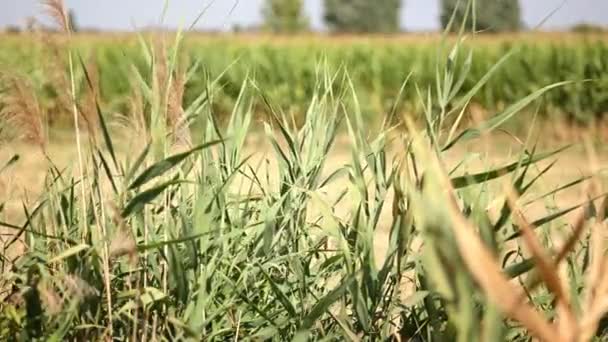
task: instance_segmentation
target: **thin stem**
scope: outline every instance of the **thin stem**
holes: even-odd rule
[[[104,207],[103,203],[100,203],[101,219],[101,224],[98,223],[101,229],[103,245],[103,251],[102,255],[104,272],[104,284],[106,288],[108,325],[110,331],[113,335],[112,319],[113,321],[112,308],[112,297],[111,293],[110,270],[109,259],[110,255],[108,241],[109,243],[108,235],[106,227],[106,219]],[[103,193],[103,188],[99,185],[97,186],[99,193],[99,201],[103,201],[105,197]]]
[[[77,150],[79,166],[79,174],[81,181],[81,189],[82,205],[83,209],[82,213],[83,235],[88,236],[87,217],[87,210],[85,184],[84,179],[85,171],[82,153],[80,133],[79,127],[78,110],[77,106],[74,71],[72,51],[70,49],[68,56],[72,102],[72,107],[74,126],[76,137]]]

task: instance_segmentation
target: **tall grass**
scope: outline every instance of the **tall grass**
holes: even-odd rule
[[[252,74],[242,82],[227,121],[218,117],[216,102],[222,90],[221,78],[205,77],[204,88],[183,108],[182,94],[200,69],[180,64],[181,33],[170,45],[140,41],[143,66],[134,74],[137,112],[127,127],[137,127],[139,145],[123,146],[107,122],[108,116],[97,95],[93,96],[98,138],[82,141],[81,174],[58,169],[50,162],[44,192],[33,207],[24,206],[24,222],[0,222],[1,226],[16,233],[3,247],[6,252],[22,241],[25,250],[13,260],[4,252],[1,280],[0,338],[8,340],[316,340],[360,340],[485,341],[512,340],[581,341],[604,338],[607,284],[603,241],[608,203],[599,181],[582,204],[557,210],[531,222],[521,208],[548,200],[553,194],[585,181],[584,177],[536,198],[526,198],[528,191],[555,164],[538,164],[555,158],[563,149],[539,152],[533,140],[526,141],[519,155],[502,167],[466,172],[467,156],[455,164],[446,156],[454,147],[489,134],[545,95],[572,83],[546,84],[506,106],[499,114],[466,127],[462,115],[474,97],[499,72],[501,64],[487,69],[468,92],[463,90],[473,68],[462,44],[440,50],[432,88],[414,84],[422,113],[420,128],[395,108],[377,131],[369,129],[351,71],[336,71],[328,64],[319,63],[304,116],[299,123]],[[249,140],[257,104],[263,104],[269,114],[263,126],[269,154],[253,153]],[[77,48],[71,51],[71,80],[81,73],[86,86],[94,95],[95,82]],[[343,166],[329,163],[340,128],[348,135],[350,158]],[[577,210],[582,214],[573,228],[563,222],[564,216]],[[377,253],[377,240],[385,236],[386,253]],[[565,244],[554,243],[555,234],[566,234]],[[407,130],[395,130],[395,120],[402,121]],[[498,203],[499,212],[493,216],[489,208]],[[403,78],[402,94],[412,81]]]

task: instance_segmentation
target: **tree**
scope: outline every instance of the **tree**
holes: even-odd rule
[[[475,0],[475,29],[480,31],[491,32],[517,31],[522,28],[521,13],[521,8],[518,0]],[[441,24],[444,29],[447,28],[449,22],[454,14],[454,20],[450,31],[458,31],[465,18],[469,4],[469,0],[441,0]],[[469,31],[472,28],[473,16],[469,11],[466,27]]]
[[[571,32],[588,34],[589,33],[597,33],[608,32],[608,28],[601,25],[590,23],[584,22],[583,22],[573,25],[570,30]]]
[[[277,33],[294,33],[303,31],[308,29],[308,18],[305,16],[303,8],[303,0],[266,0],[263,12],[265,27],[268,30]]]
[[[21,29],[18,25],[8,25],[7,27],[6,25],[5,31],[6,33],[17,34],[21,33],[22,30]]]
[[[68,21],[72,32],[77,32],[80,30],[76,17],[76,12],[75,14],[74,10],[70,9],[68,12]]]
[[[328,27],[335,32],[366,33],[383,33],[398,32],[399,26],[401,0],[377,0],[373,1],[367,0],[325,0],[325,8],[324,19]]]

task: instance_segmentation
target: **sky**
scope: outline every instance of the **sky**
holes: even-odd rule
[[[159,25],[165,0],[66,0],[67,6],[75,11],[78,25],[82,27],[109,30],[126,30]],[[163,24],[172,28],[190,25],[200,12],[207,8],[196,28],[210,30],[229,30],[236,24],[243,26],[255,26],[261,22],[261,8],[264,0],[169,0],[169,5]],[[524,22],[530,27],[534,27],[556,8],[560,8],[541,28],[546,29],[564,29],[581,22],[608,25],[608,0],[521,0]],[[437,29],[439,20],[438,0],[405,0],[405,4],[402,8],[401,15],[403,28],[409,31],[425,31]],[[42,18],[40,0],[0,0],[0,28],[10,25],[23,25],[28,17]],[[313,28],[317,30],[323,30],[322,15],[322,0],[305,0],[305,7]],[[495,0],[477,0],[481,1],[497,1]]]

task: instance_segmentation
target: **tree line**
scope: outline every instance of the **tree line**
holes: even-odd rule
[[[397,32],[401,29],[400,15],[403,4],[403,0],[324,0],[324,22],[330,31],[338,33],[388,33]],[[460,29],[461,23],[465,23],[465,29],[487,32],[493,32],[516,31],[522,28],[521,11],[519,0],[478,0],[474,2],[474,11],[469,1],[465,0],[440,0],[440,21],[442,28],[455,31]],[[295,33],[309,30],[309,20],[304,11],[304,0],[266,0],[263,10],[264,26],[267,31],[278,33]]]

